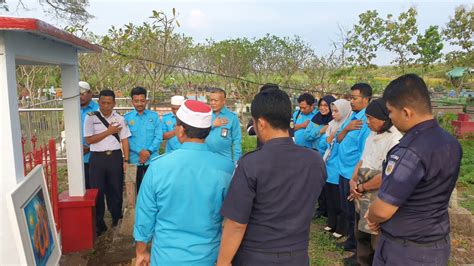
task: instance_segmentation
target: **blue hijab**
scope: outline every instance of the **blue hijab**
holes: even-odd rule
[[[311,121],[316,124],[319,125],[326,125],[333,119],[332,114],[331,108],[330,107],[332,102],[336,101],[335,97],[334,97],[330,95],[327,95],[325,96],[319,100],[318,105],[318,109],[321,104],[322,101],[326,102],[329,108],[329,113],[325,115],[323,115],[319,112],[313,117]]]

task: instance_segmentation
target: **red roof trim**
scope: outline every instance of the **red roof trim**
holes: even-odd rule
[[[14,31],[25,31],[35,33],[39,33],[53,38],[80,48],[84,50],[96,52],[100,52],[101,48],[96,45],[90,43],[71,34],[57,28],[49,24],[37,19],[27,18],[0,17],[0,31],[5,31],[9,30]]]

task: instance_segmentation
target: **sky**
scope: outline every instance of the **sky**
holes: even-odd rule
[[[339,26],[349,30],[357,23],[359,14],[369,10],[376,9],[382,18],[391,13],[396,16],[411,7],[415,7],[418,12],[417,20],[419,32],[423,32],[429,25],[437,25],[443,28],[454,13],[455,8],[460,5],[472,5],[472,1],[382,1],[308,1],[298,0],[292,1],[270,0],[172,0],[139,1],[109,0],[90,0],[89,12],[95,17],[88,22],[87,28],[98,35],[105,35],[110,26],[114,25],[119,27],[129,23],[140,24],[149,20],[153,10],[161,10],[171,16],[172,8],[176,9],[179,21],[181,25],[176,31],[192,37],[195,42],[202,42],[210,38],[217,41],[232,38],[246,37],[251,39],[261,37],[268,33],[282,37],[298,35],[313,47],[318,55],[326,55],[333,49],[332,42],[338,40]],[[11,8],[10,12],[0,12],[1,15],[9,15],[39,18],[55,26],[63,25],[53,17],[45,15],[36,0],[23,0],[29,9],[28,11],[21,9],[17,11],[15,7],[18,1],[6,0]],[[377,57],[373,62],[379,65],[388,65],[393,59],[393,55],[382,48]],[[444,53],[457,48],[445,45]]]

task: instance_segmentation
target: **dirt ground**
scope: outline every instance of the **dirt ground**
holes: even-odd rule
[[[117,237],[117,229],[113,228],[108,230],[105,234],[97,238],[94,249],[88,252],[75,253],[71,254],[63,255],[60,265],[85,265],[89,266],[102,265],[131,265],[131,262],[135,255],[134,243],[132,238]],[[335,240],[323,230],[324,224],[324,218],[312,221],[309,250],[311,265],[344,265],[343,259],[350,257],[352,253],[343,251],[342,249],[336,246],[336,242],[343,242],[345,239]],[[474,264],[474,237],[467,237],[454,232],[451,236],[452,238],[452,249],[450,261],[450,265]]]

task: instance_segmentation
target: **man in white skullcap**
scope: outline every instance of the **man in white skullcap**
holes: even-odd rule
[[[185,100],[176,113],[177,120],[176,137],[182,145],[178,150],[153,159],[142,182],[138,197],[134,229],[134,237],[136,241],[136,266],[152,262],[151,265],[212,265],[216,262],[221,235],[222,217],[219,213],[222,203],[227,192],[234,166],[231,160],[210,151],[204,142],[211,129],[212,111],[210,107],[204,103],[193,100]],[[151,257],[147,249],[147,244],[152,241]]]
[[[181,146],[175,134],[176,117],[176,113],[181,105],[185,99],[183,96],[178,95],[171,97],[171,106],[172,112],[170,113],[164,114],[162,118],[162,122],[163,140],[167,140],[165,152],[168,153],[177,149]]]

